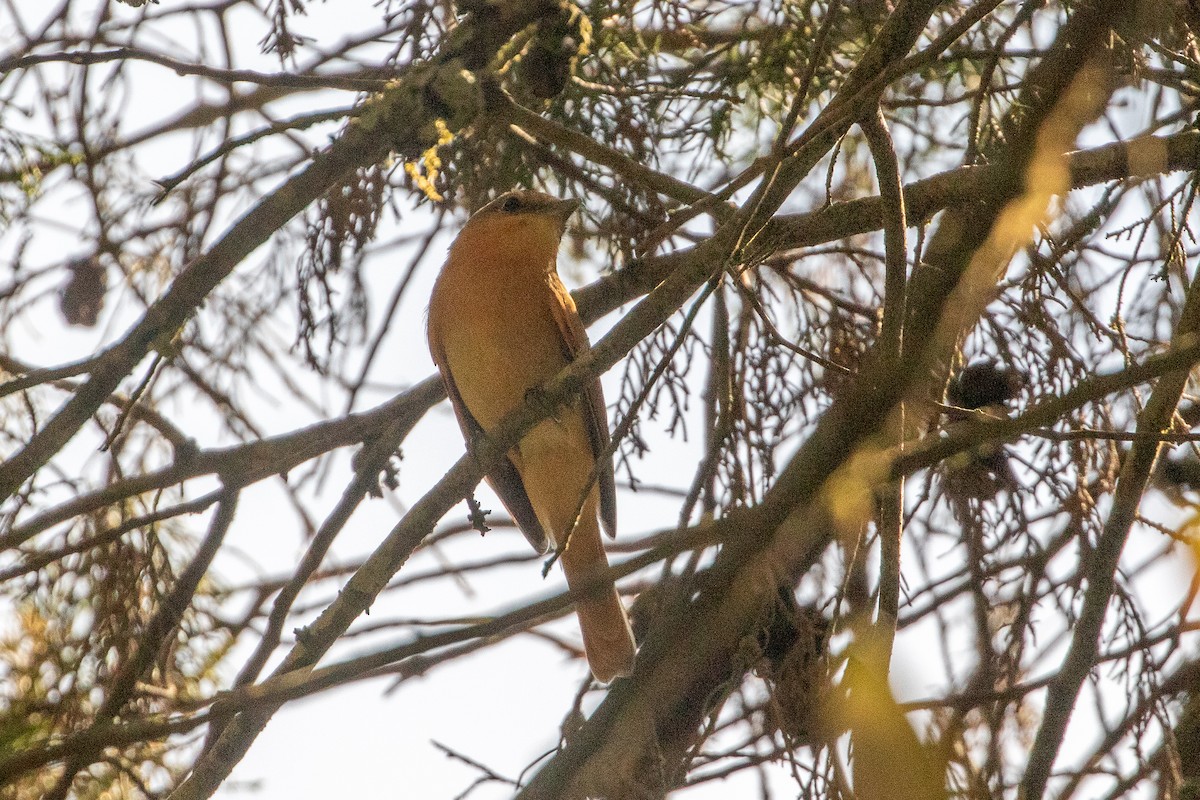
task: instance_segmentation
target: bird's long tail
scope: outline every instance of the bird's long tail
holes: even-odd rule
[[[582,487],[586,485],[593,461],[591,446],[584,434],[585,427],[576,407],[563,412],[560,420],[539,424],[522,439],[514,459],[530,501],[544,528],[559,547],[577,509],[580,518],[566,540],[566,548],[560,559],[570,588],[577,593],[576,607],[588,662],[595,678],[603,683],[632,672],[636,648],[627,616],[612,581],[600,577],[608,567],[597,516],[599,501],[598,489],[593,485],[580,509],[578,504]]]
[[[590,515],[587,508],[571,536],[561,559],[569,587],[574,591],[588,593],[577,598],[576,609],[588,662],[595,679],[606,683],[617,677],[628,676],[632,672],[636,648],[627,615],[612,580],[596,584],[596,577],[609,567],[602,544],[600,531],[593,509]]]

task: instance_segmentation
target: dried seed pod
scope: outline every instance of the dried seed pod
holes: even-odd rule
[[[94,326],[103,307],[107,285],[106,270],[97,257],[76,259],[66,265],[70,275],[59,294],[60,310],[68,324],[87,327]]]

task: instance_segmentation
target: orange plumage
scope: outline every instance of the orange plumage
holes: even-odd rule
[[[567,218],[577,206],[576,200],[559,200],[539,192],[517,191],[504,194],[475,213],[454,241],[431,296],[428,324],[429,345],[468,443],[477,435],[492,430],[503,417],[526,402],[527,393],[555,375],[589,345],[572,299],[556,273],[557,251]],[[609,433],[601,386],[597,379],[569,406],[534,426],[487,477],[531,544],[542,553],[565,536],[595,463],[609,443]],[[632,671],[635,647],[626,614],[612,582],[577,599],[576,607],[589,664],[596,679],[605,682]],[[561,557],[568,584],[574,591],[586,586],[608,566],[601,539],[598,513],[610,535],[615,531],[615,490],[610,462],[587,494],[580,517]]]

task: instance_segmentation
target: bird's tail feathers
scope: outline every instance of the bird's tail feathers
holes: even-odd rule
[[[607,683],[618,677],[625,677],[632,673],[635,655],[635,645],[628,619],[615,587],[600,595],[581,599],[577,604],[577,612],[588,662],[594,677],[602,683]]]
[[[569,586],[575,591],[586,592],[577,599],[576,609],[588,662],[594,676],[598,681],[606,683],[616,678],[630,675],[633,669],[636,647],[630,624],[621,600],[613,583],[597,583],[596,577],[608,567],[595,517],[582,519],[562,555],[562,562]]]

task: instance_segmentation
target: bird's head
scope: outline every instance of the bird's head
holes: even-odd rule
[[[477,246],[494,257],[504,257],[520,254],[540,263],[549,258],[551,270],[568,217],[580,206],[576,199],[560,199],[540,192],[528,190],[514,190],[502,194],[475,212],[459,234],[453,249],[465,249],[475,253]]]
[[[500,217],[515,220],[530,218],[543,218],[557,222],[561,231],[565,227],[566,221],[579,205],[579,201],[572,199],[560,199],[541,192],[530,190],[513,190],[499,196],[479,209],[472,217],[469,224],[492,217]]]

